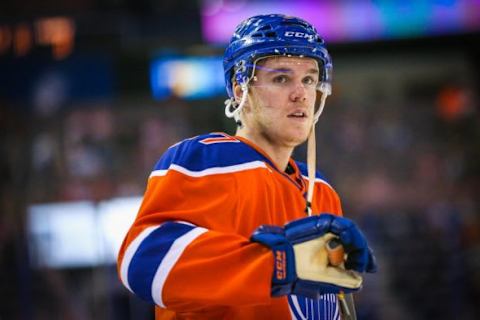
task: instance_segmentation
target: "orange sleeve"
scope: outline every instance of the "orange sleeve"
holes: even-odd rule
[[[136,295],[161,307],[180,312],[189,312],[212,306],[233,306],[268,303],[271,301],[270,293],[271,277],[273,270],[273,257],[270,250],[234,232],[233,224],[237,198],[234,178],[229,174],[193,177],[175,170],[167,170],[149,179],[147,189],[138,215],[123,243],[118,258],[118,271],[123,284]]]
[[[313,212],[318,214],[323,213],[329,213],[341,216],[343,216],[343,212],[339,195],[329,184],[323,181],[316,181],[314,201],[313,208]]]

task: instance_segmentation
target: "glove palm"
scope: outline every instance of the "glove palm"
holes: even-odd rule
[[[356,291],[360,289],[363,281],[359,272],[376,272],[375,260],[371,250],[368,246],[365,237],[351,220],[329,214],[322,214],[297,220],[287,224],[283,227],[264,225],[258,228],[252,235],[251,240],[265,245],[271,248],[275,259],[272,280],[272,296],[278,296],[288,294],[297,294],[313,298],[318,298],[320,294]],[[343,245],[347,256],[344,267],[335,267],[329,264],[326,243],[334,238],[338,238]]]

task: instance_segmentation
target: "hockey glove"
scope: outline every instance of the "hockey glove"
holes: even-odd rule
[[[272,296],[279,296],[289,294],[296,294],[310,298],[319,299],[320,295],[325,293],[352,292],[360,289],[363,280],[359,273],[376,271],[376,263],[371,250],[368,246],[365,238],[356,225],[349,219],[329,214],[322,214],[293,221],[283,227],[267,225],[260,226],[251,236],[251,241],[260,243],[272,249],[274,257],[274,270],[272,278]],[[326,245],[332,238],[337,238],[342,243],[347,257],[344,266],[336,267],[329,264]]]

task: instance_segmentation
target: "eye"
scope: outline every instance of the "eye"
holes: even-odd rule
[[[275,83],[282,84],[286,83],[288,81],[288,77],[285,75],[278,75],[273,78],[273,82]]]
[[[309,76],[303,79],[303,83],[307,85],[316,85],[317,83],[317,79],[313,77]]]

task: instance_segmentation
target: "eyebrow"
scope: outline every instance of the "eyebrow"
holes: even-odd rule
[[[269,73],[289,73],[293,72],[293,70],[289,68],[270,68],[262,66],[258,66],[257,64],[256,69],[263,70]],[[318,74],[319,72],[319,70],[315,68],[312,68],[308,70],[307,73],[312,74]]]

